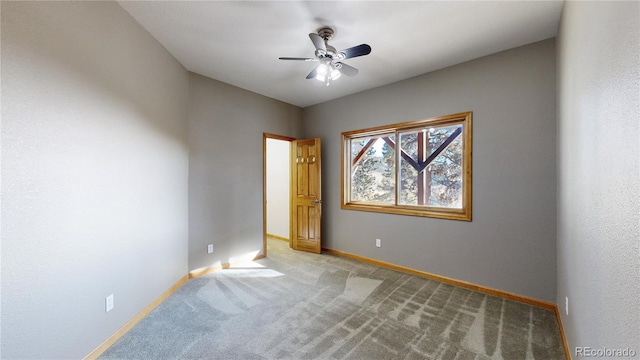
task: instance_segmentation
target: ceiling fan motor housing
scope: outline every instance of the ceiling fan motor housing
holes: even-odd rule
[[[318,35],[324,40],[325,44],[326,52],[321,49],[316,50],[316,56],[321,57],[319,58],[326,57],[338,61],[344,59],[346,56],[346,54],[337,51],[336,48],[328,44],[328,41],[332,39],[334,35],[334,30],[329,27],[324,27],[318,30]]]
[[[334,30],[329,27],[324,27],[318,30],[318,35],[325,40],[325,42],[332,39],[334,34]]]

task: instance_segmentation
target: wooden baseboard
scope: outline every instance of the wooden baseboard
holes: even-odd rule
[[[224,264],[216,266],[206,267],[193,270],[188,273],[188,278],[190,279],[195,278],[215,272],[220,270],[229,268],[232,265],[229,263],[224,263]]]
[[[390,269],[407,273],[427,278],[476,291],[491,295],[497,296],[543,308],[553,310],[557,308],[556,304],[504,291],[483,286],[455,279],[426,272],[398,265],[386,262],[365,257],[327,248],[321,249],[327,253],[364,262]]]
[[[267,237],[273,238],[275,239],[284,241],[289,242],[290,240],[289,238],[283,237],[277,235],[266,233]]]
[[[123,326],[84,358],[84,360],[92,360],[96,359],[101,355],[118,340],[132,328],[141,320],[145,317],[167,298],[177,290],[188,280],[188,276],[184,276],[166,291],[144,308]]]
[[[570,352],[566,337],[559,309],[557,305],[556,304],[555,311],[555,312],[560,331],[561,338],[563,343],[563,348],[564,346],[566,360],[571,360],[571,352]]]
[[[213,273],[221,270],[230,268],[234,264],[230,263],[223,263],[225,264],[214,266],[201,268],[193,270],[188,273],[188,278],[190,279]],[[265,254],[260,254],[255,256],[252,260],[253,261],[265,258]]]

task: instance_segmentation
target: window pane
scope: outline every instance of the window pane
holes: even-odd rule
[[[462,209],[462,160],[463,158],[462,135],[458,135],[443,152],[438,155],[428,167],[431,184],[429,203],[432,206]]]
[[[410,162],[411,158],[414,160],[418,158],[418,133],[415,132],[411,133],[400,133],[400,142],[401,148],[405,156],[402,156],[400,162],[400,176],[399,174],[400,183],[399,204],[408,205],[418,205],[418,199],[417,195],[418,187],[418,172],[415,165]]]
[[[399,175],[400,183],[400,191],[399,204],[406,205],[418,205],[418,172],[405,158],[401,158],[400,177]]]
[[[353,139],[351,141],[351,201],[375,202],[380,203],[388,203],[393,204],[395,201],[395,170],[394,161],[395,151],[383,138],[385,137],[393,142],[394,135],[383,135],[378,137],[372,137]]]
[[[343,176],[341,181],[343,198],[341,208],[346,209],[471,221],[471,186],[472,112],[465,112],[434,118],[343,132],[342,136]]]
[[[401,186],[400,191],[399,204],[462,209],[462,160],[463,156],[462,139],[462,126],[457,124],[452,126],[428,127],[416,129],[400,133],[400,144],[403,152],[400,161],[400,178]]]

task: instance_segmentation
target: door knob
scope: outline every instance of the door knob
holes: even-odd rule
[[[316,199],[314,201],[315,204],[319,204],[322,203],[322,200]]]

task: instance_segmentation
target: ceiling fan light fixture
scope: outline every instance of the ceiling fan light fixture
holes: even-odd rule
[[[341,77],[341,73],[338,68],[329,62],[326,62],[319,65],[316,70],[316,74],[315,79],[322,82],[325,82],[326,85],[329,86],[330,82],[337,79]]]
[[[316,76],[315,78],[320,81],[326,81],[327,76],[328,72],[328,65],[325,63],[319,64],[316,70]]]
[[[336,80],[341,77],[341,72],[337,69],[336,68],[332,68],[330,74],[332,80]]]
[[[280,57],[281,60],[293,60],[316,61],[321,63],[311,71],[306,77],[308,79],[316,79],[325,83],[328,87],[331,82],[340,78],[343,74],[347,76],[352,77],[358,74],[358,70],[351,66],[341,62],[341,60],[367,55],[371,52],[371,47],[366,44],[362,44],[339,51],[334,47],[326,43],[333,38],[334,30],[328,27],[323,27],[316,33],[310,33],[309,37],[315,48],[315,58],[285,57]]]

